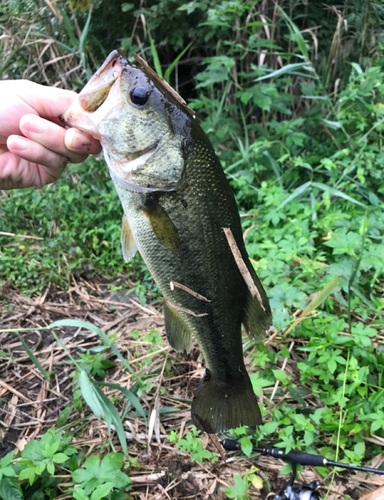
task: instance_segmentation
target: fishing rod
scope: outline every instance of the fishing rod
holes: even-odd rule
[[[298,464],[304,466],[329,467],[337,467],[370,473],[379,474],[384,475],[384,470],[331,461],[319,455],[303,453],[293,450],[287,453],[278,448],[267,448],[253,447],[252,451],[265,455],[280,459],[291,464],[292,470],[292,476],[283,490],[279,494],[275,496],[273,500],[317,500],[320,498],[319,493],[314,490],[320,485],[320,481],[314,481],[309,484],[293,486],[296,476],[296,467]],[[230,451],[240,450],[241,446],[238,441],[230,439],[224,439],[221,443],[225,450]]]

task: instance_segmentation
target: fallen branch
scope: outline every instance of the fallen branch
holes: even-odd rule
[[[198,299],[206,302],[210,302],[212,301],[206,298],[206,297],[179,283],[174,281],[171,281],[169,285],[170,285],[170,288],[173,292],[174,288],[178,288],[188,293]]]
[[[223,228],[226,237],[230,248],[236,263],[241,274],[252,296],[257,298],[262,309],[266,311],[260,294],[248,269],[242,257],[232,232],[230,228]]]

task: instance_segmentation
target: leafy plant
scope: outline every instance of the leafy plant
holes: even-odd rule
[[[181,450],[190,454],[191,460],[196,462],[201,463],[205,460],[209,460],[213,463],[217,462],[218,458],[215,454],[204,448],[204,443],[199,437],[200,431],[194,429],[185,435],[185,438],[179,439],[177,433],[173,432],[168,436],[168,440],[175,443],[177,448]]]
[[[55,465],[64,463],[70,460],[70,456],[77,452],[73,447],[63,447],[62,439],[62,433],[57,433],[53,430],[49,430],[40,441],[33,440],[26,444],[22,452],[22,458],[20,462],[22,469],[19,474],[19,481],[27,479],[30,485],[33,484],[37,476],[41,476],[46,469],[49,475],[53,476],[55,472]],[[59,451],[64,448],[65,452]]]
[[[129,486],[132,482],[127,475],[120,470],[123,465],[123,461],[124,457],[122,453],[109,453],[100,460],[100,457],[93,455],[87,458],[84,464],[84,468],[80,468],[72,472],[72,478],[75,484],[79,484],[81,486],[72,490],[75,500],[85,500],[89,498],[92,500],[98,500],[107,496],[113,488],[120,490]]]

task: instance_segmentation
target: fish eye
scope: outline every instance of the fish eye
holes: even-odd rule
[[[132,90],[130,95],[132,103],[138,105],[143,106],[147,102],[149,97],[149,93],[146,88],[139,86],[137,86]]]

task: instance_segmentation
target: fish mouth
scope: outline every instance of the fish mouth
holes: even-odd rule
[[[121,77],[127,62],[125,57],[121,51],[114,50],[108,57],[101,67],[89,81],[72,104],[59,118],[62,124],[67,127],[74,127],[90,135],[100,141],[100,135],[98,131],[98,122],[102,118],[98,111],[112,93],[118,97],[119,88],[115,85]]]

